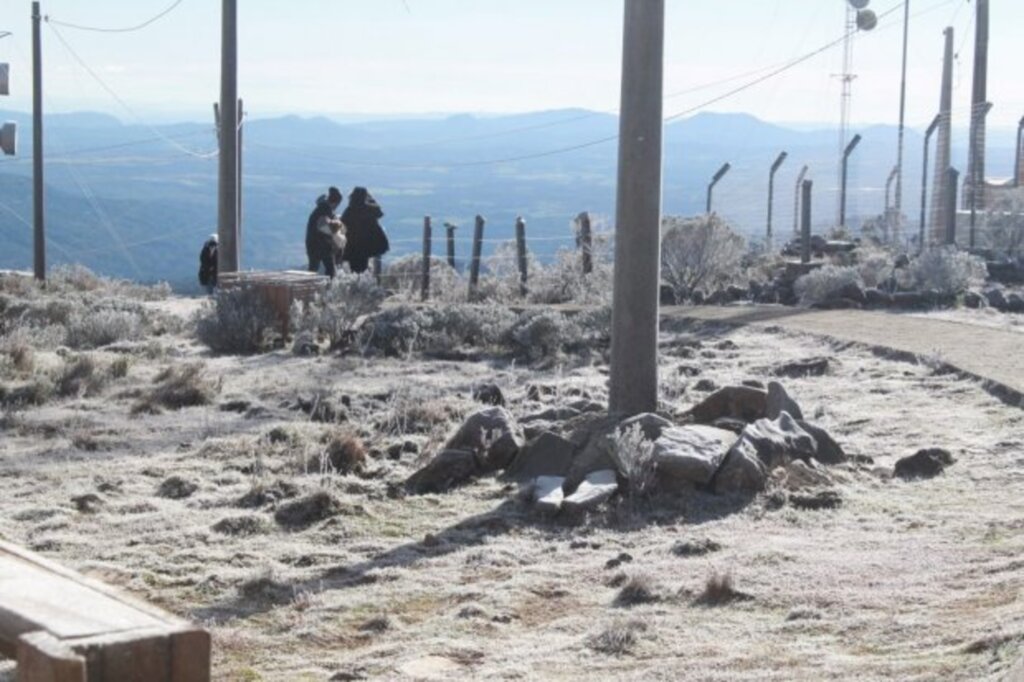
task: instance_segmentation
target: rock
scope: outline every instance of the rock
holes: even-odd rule
[[[670,285],[662,282],[659,287],[659,304],[662,306],[674,306],[678,303],[675,289]]]
[[[336,498],[326,491],[322,491],[288,502],[277,509],[274,516],[276,523],[291,529],[304,529],[320,521],[325,520],[340,513],[341,509],[341,504]]]
[[[478,454],[481,472],[486,473],[503,469],[516,457],[522,442],[521,431],[510,413],[502,407],[490,407],[470,415],[456,433],[445,445],[445,450],[465,450]]]
[[[695,383],[694,388],[695,391],[704,392],[712,392],[718,389],[718,385],[713,380],[706,378],[702,378]]]
[[[680,376],[691,377],[699,376],[702,372],[701,368],[697,366],[688,364],[682,364],[676,367],[676,374]]]
[[[723,460],[712,482],[715,492],[721,494],[758,492],[764,489],[768,472],[779,466],[784,467],[797,458],[806,460],[814,456],[817,447],[814,438],[800,427],[790,415],[784,413],[776,420],[761,419],[747,426]]]
[[[792,378],[800,378],[812,376],[821,376],[826,374],[830,366],[830,359],[826,357],[813,357],[792,362],[784,363],[779,365],[774,368],[774,373],[776,376]]]
[[[249,516],[227,517],[217,522],[211,527],[214,532],[235,536],[251,536],[266,532],[266,524],[263,518],[258,516],[251,515]]]
[[[910,257],[906,254],[901,254],[894,260],[894,268],[901,269],[910,266]]]
[[[279,480],[270,485],[257,484],[236,501],[236,506],[243,508],[259,508],[269,504],[273,504],[285,499],[296,497],[299,493],[299,489],[295,485],[285,481]]]
[[[778,382],[773,381],[768,383],[767,394],[766,412],[765,417],[772,420],[776,419],[780,416],[782,412],[786,412],[795,419],[799,420],[803,418],[803,414],[801,409],[797,403],[788,394],[783,386]]]
[[[906,309],[918,309],[927,307],[927,300],[924,294],[920,292],[910,291],[912,292],[897,292],[892,295],[894,307]]]
[[[179,476],[175,475],[168,478],[161,483],[157,491],[158,496],[170,499],[184,499],[189,497],[198,490],[198,485]]]
[[[964,294],[963,302],[965,307],[969,309],[979,309],[986,306],[987,302],[981,294],[973,291],[969,291]]]
[[[526,389],[526,399],[538,402],[542,401],[542,398],[553,395],[556,393],[555,387],[549,385],[539,384],[529,384]]]
[[[1024,314],[1024,297],[1015,293],[1011,293],[1007,298],[1007,304],[1006,311],[1013,314]]]
[[[515,480],[525,480],[540,477],[567,477],[572,465],[576,447],[572,442],[551,432],[545,432],[524,445],[510,465],[506,468],[505,476]]]
[[[473,399],[478,402],[489,405],[502,407],[506,404],[504,396],[500,388],[495,383],[489,383],[474,387],[472,395]]]
[[[742,380],[741,385],[748,387],[762,390],[766,390],[766,386],[762,381],[753,379]]]
[[[893,306],[893,297],[890,293],[874,288],[869,288],[864,291],[866,306],[876,308],[887,308]]]
[[[605,412],[605,405],[596,401],[588,399],[581,399],[569,403],[568,407],[569,407],[575,410],[581,415],[589,413],[601,412]]]
[[[675,556],[683,558],[698,557],[722,550],[722,546],[717,542],[707,538],[702,539],[683,541],[677,543],[672,547],[671,551]]]
[[[535,480],[532,494],[535,501],[535,508],[542,513],[554,514],[560,510],[564,498],[563,487],[566,478],[558,476],[540,476]]]
[[[623,552],[617,556],[608,560],[605,564],[605,570],[611,570],[615,569],[626,563],[633,563],[633,556],[627,553]]]
[[[851,301],[863,306],[868,301],[864,291],[859,285],[854,282],[849,282],[833,293],[829,298],[836,299],[841,299]]]
[[[991,289],[983,293],[983,295],[987,301],[988,305],[1002,312],[1006,311],[1008,307],[1008,302],[1002,291],[998,289]]]
[[[655,441],[652,453],[659,483],[663,485],[681,481],[704,485],[710,481],[730,447],[736,440],[736,434],[710,426],[692,425],[665,429]]]
[[[713,427],[734,433],[735,434],[740,434],[747,425],[747,422],[734,418],[724,417],[715,420],[712,425]]]
[[[250,409],[252,405],[250,401],[243,399],[234,399],[223,402],[218,406],[220,411],[224,412],[243,413]]]
[[[783,468],[779,468],[772,472],[772,477],[777,479],[780,484],[792,492],[811,488],[820,488],[832,486],[832,480],[827,474],[814,466],[802,460],[795,460]]]
[[[293,343],[292,350],[295,355],[301,357],[307,357],[319,355],[321,350],[313,333],[308,331],[304,331],[297,334]]]
[[[94,514],[101,510],[105,503],[101,497],[93,493],[88,493],[81,495],[72,497],[71,500],[79,512],[85,514]]]
[[[565,421],[580,416],[581,412],[573,407],[565,406],[560,407],[553,407],[540,412],[531,414],[524,417],[519,421],[523,424],[529,424],[540,421],[545,422],[554,422]]]
[[[564,499],[563,507],[566,511],[574,513],[593,509],[609,499],[618,489],[618,484],[616,472],[612,470],[603,470],[588,474],[573,493]]]
[[[739,346],[735,342],[730,339],[725,339],[716,344],[715,347],[717,350],[724,351],[735,351],[739,350]]]
[[[617,430],[621,435],[635,428],[639,427],[644,436],[645,440],[655,441],[659,438],[665,429],[669,429],[673,426],[672,422],[656,414],[650,413],[645,413],[625,419],[618,424]]]
[[[723,417],[733,418],[751,422],[764,418],[767,405],[767,391],[741,386],[728,386],[717,390],[687,413],[699,424],[710,424]]]
[[[803,510],[815,510],[836,509],[842,505],[842,498],[835,490],[825,490],[810,494],[795,494],[789,496],[789,504],[795,508]]]
[[[848,458],[845,452],[826,430],[814,424],[801,419],[798,423],[800,427],[814,438],[816,443],[816,449],[813,458],[822,464],[833,465],[846,462]]]
[[[733,302],[743,300],[747,298],[749,294],[748,289],[735,285],[731,285],[726,288],[726,293],[730,301]]]
[[[690,297],[691,301],[694,305],[701,305],[705,304],[706,298],[705,292],[701,289],[697,289],[692,292]]]
[[[476,455],[472,451],[456,449],[445,449],[426,465],[407,479],[406,488],[411,494],[443,493],[470,480],[481,472]]]
[[[320,396],[316,396],[310,399],[298,398],[297,403],[298,409],[308,415],[311,421],[321,423],[335,423],[347,420],[347,413],[343,408],[339,408],[329,399]]]
[[[912,456],[905,457],[897,461],[894,470],[894,476],[907,480],[931,478],[942,473],[946,467],[952,465],[955,461],[951,454],[946,450],[939,448],[921,449]]]

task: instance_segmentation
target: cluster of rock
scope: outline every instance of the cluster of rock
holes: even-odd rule
[[[752,386],[729,386],[717,390],[674,421],[657,414],[643,414],[627,418],[606,414],[600,404],[582,400],[569,406],[554,408],[516,420],[506,408],[496,405],[473,413],[431,462],[408,478],[406,488],[412,494],[443,492],[479,476],[500,472],[501,477],[529,486],[538,509],[550,513],[579,511],[596,507],[630,484],[630,477],[651,476],[654,487],[661,492],[683,494],[698,489],[724,495],[752,495],[765,490],[772,479],[789,483],[789,489],[824,487],[831,483],[825,467],[848,460],[842,448],[824,429],[804,419],[802,409],[778,382],[770,382],[766,389]],[[623,461],[632,455],[623,444],[640,432],[645,462]]]

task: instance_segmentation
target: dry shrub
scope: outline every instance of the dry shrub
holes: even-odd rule
[[[616,622],[601,632],[588,638],[585,643],[591,650],[608,655],[620,656],[632,653],[637,643],[637,634],[647,631],[647,625],[638,619],[626,622]]]
[[[987,276],[987,269],[984,260],[951,246],[928,249],[912,260],[909,266],[902,271],[901,287],[923,291],[936,291],[941,294],[957,295],[983,283]]]
[[[292,587],[277,580],[272,571],[268,569],[260,574],[241,583],[238,589],[239,595],[246,600],[260,604],[276,605],[289,603],[294,598],[294,591]]]
[[[628,429],[616,432],[613,439],[612,456],[618,469],[628,480],[630,498],[635,501],[644,498],[656,483],[656,463],[653,456],[654,442],[647,439],[640,424],[635,424]]]
[[[95,358],[90,355],[82,355],[74,358],[64,366],[56,381],[56,391],[62,397],[72,397],[93,396],[99,394],[106,385],[108,378],[103,372]]]
[[[715,571],[706,579],[704,590],[694,602],[700,605],[707,606],[716,606],[723,605],[737,601],[746,601],[753,597],[735,589],[732,576],[730,572],[720,573]]]
[[[12,365],[16,372],[24,375],[31,374],[35,367],[35,353],[33,348],[23,341],[16,343],[9,348],[8,352]]]
[[[420,301],[422,286],[422,255],[411,254],[392,261],[382,274],[381,285],[389,291],[393,292],[397,298],[413,301]],[[430,300],[441,302],[459,302],[467,300],[468,292],[468,283],[444,260],[438,257],[430,257]]]
[[[638,575],[632,577],[620,590],[614,601],[614,606],[625,607],[658,602],[662,599],[654,582],[648,575]]]
[[[829,264],[800,277],[795,284],[795,292],[803,305],[812,305],[830,300],[846,288],[851,286],[864,287],[864,282],[858,269],[851,266],[838,266]]]
[[[663,280],[671,286],[679,299],[689,297],[695,289],[716,289],[730,284],[739,276],[741,263],[747,248],[744,239],[716,214],[687,218],[666,215],[662,222],[661,274]]]
[[[332,435],[327,445],[325,454],[333,471],[345,475],[362,472],[365,466],[367,459],[366,449],[361,439],[351,432],[339,432]]]
[[[148,413],[152,414],[159,413],[162,408],[177,410],[187,407],[211,405],[220,389],[219,383],[214,383],[202,376],[205,366],[198,362],[180,367],[170,367],[159,374],[155,381],[157,385],[133,407],[132,414]]]
[[[75,349],[98,348],[119,342],[137,340],[142,337],[145,326],[142,315],[136,311],[126,310],[100,309],[102,310],[87,310],[73,314],[67,325],[66,345]]]
[[[332,349],[345,349],[355,341],[357,325],[363,317],[378,311],[386,293],[370,278],[348,275],[339,275],[328,288],[307,304],[296,304],[291,312],[291,327],[296,333],[297,338],[303,331],[311,334],[314,339],[323,337],[327,339]]]
[[[269,351],[280,337],[280,320],[259,291],[252,287],[243,286],[238,288],[218,290],[214,302],[198,314],[195,324],[198,339],[213,351],[228,354],[251,354]]]
[[[28,382],[14,385],[0,384],[0,405],[5,409],[23,409],[27,407],[40,406],[48,402],[53,395],[55,390],[53,383],[45,377],[37,377]]]

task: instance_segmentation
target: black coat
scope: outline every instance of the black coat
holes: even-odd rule
[[[200,255],[200,267],[198,275],[199,281],[202,286],[215,286],[217,282],[218,262],[218,242],[213,239],[209,239],[203,246]]]
[[[322,195],[317,199],[316,206],[308,218],[305,243],[307,254],[311,259],[315,257],[331,257],[333,253],[333,243],[330,235],[322,232],[317,229],[318,224],[322,218],[334,218],[335,214],[328,201],[326,195]]]
[[[386,233],[378,221],[384,215],[379,205],[365,189],[356,187],[349,198],[349,204],[341,218],[346,227],[347,243],[342,260],[348,261],[353,273],[361,273],[367,270],[370,259],[385,254],[389,249],[389,243]]]

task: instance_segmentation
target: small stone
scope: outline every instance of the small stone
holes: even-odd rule
[[[409,492],[415,494],[440,493],[447,492],[452,488],[468,481],[481,472],[476,457],[472,451],[455,449],[446,449],[440,453],[424,467],[416,472],[407,479],[406,487]]]
[[[705,538],[703,539],[691,540],[679,542],[674,545],[671,550],[672,554],[678,557],[684,558],[704,556],[710,553],[720,551],[722,547],[719,543],[709,539]]]
[[[700,392],[712,392],[718,389],[718,385],[713,380],[706,378],[702,378],[695,383],[694,390]]]
[[[829,509],[836,509],[842,505],[842,498],[835,490],[826,490],[811,494],[792,494],[789,498],[789,502],[794,508],[813,511]]]
[[[907,480],[931,478],[942,473],[947,466],[952,465],[955,461],[951,454],[946,450],[939,448],[921,449],[912,456],[906,457],[897,461],[894,470],[894,476]]]
[[[494,382],[474,387],[472,396],[475,401],[488,405],[497,406],[505,406],[506,402],[503,394],[500,388]]]
[[[815,376],[822,376],[826,374],[830,367],[830,360],[826,357],[815,357],[782,364],[775,367],[774,374],[778,376],[792,378],[799,378]]]
[[[72,497],[71,500],[79,512],[85,514],[93,514],[98,512],[105,504],[104,500],[97,495],[92,493],[88,493],[78,496]]]
[[[604,569],[609,570],[617,568],[625,563],[630,563],[634,560],[630,554],[622,552],[616,557],[607,561]]]
[[[611,470],[603,470],[588,474],[580,484],[576,491],[563,500],[563,508],[570,512],[579,512],[595,508],[607,500],[618,491],[618,484],[616,472]]]
[[[566,478],[559,476],[541,476],[536,479],[533,489],[533,497],[535,501],[535,508],[542,513],[554,514],[560,510],[564,498],[563,487]]]
[[[161,483],[158,489],[157,494],[161,497],[172,499],[184,499],[189,497],[198,490],[198,485],[179,476],[175,475],[168,478]]]

